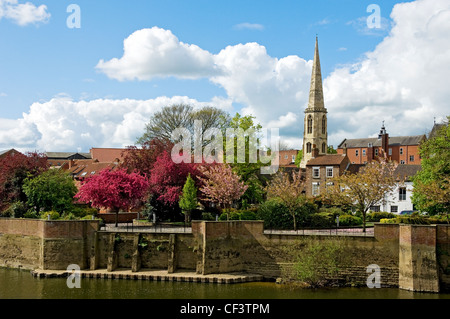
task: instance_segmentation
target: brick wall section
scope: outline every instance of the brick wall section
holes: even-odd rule
[[[440,287],[443,290],[450,290],[450,225],[437,225],[437,229],[436,250],[438,262]]]
[[[399,287],[407,290],[416,291],[439,292],[439,277],[438,262],[436,253],[437,225],[426,226],[420,225],[400,225],[400,230],[399,243],[400,247],[399,262]]]

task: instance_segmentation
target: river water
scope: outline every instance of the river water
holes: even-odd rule
[[[80,282],[80,288],[68,288],[66,278],[37,278],[32,276],[29,271],[0,268],[0,299],[234,299],[377,299],[450,299],[450,293],[415,293],[395,288],[343,288],[309,289],[295,288],[291,286],[278,284],[271,282],[258,282],[235,284],[209,284],[178,282],[162,282],[150,281],[98,279],[82,278]]]

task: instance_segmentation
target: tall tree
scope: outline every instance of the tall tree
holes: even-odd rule
[[[82,184],[78,192],[75,196],[79,202],[89,203],[96,208],[104,208],[113,210],[116,214],[115,226],[118,226],[118,214],[120,209],[127,209],[140,206],[148,193],[149,184],[146,178],[136,173],[129,173],[124,169],[113,170],[105,169],[96,174],[86,179]]]
[[[306,201],[306,197],[304,193],[305,185],[303,181],[299,172],[293,172],[290,174],[282,172],[278,172],[270,182],[266,188],[267,194],[267,198],[270,199],[276,198],[280,200],[285,205],[293,219],[294,226],[294,230],[297,230],[297,226],[295,213],[299,207],[303,205]]]
[[[200,190],[206,200],[218,204],[220,208],[228,208],[244,194],[248,187],[241,181],[239,176],[234,172],[229,164],[213,164],[215,165],[200,166],[199,169],[202,175],[197,177],[202,183]]]
[[[412,201],[420,210],[427,211],[432,214],[440,212],[448,212],[450,209],[450,128],[448,122],[437,131],[436,135],[420,145],[419,151],[421,159],[421,169],[413,179],[413,192]],[[450,120],[450,115],[447,119]]]
[[[257,154],[253,154],[259,147],[262,126],[254,121],[255,117],[250,115],[242,116],[237,112],[230,122],[230,128],[234,130],[236,134],[227,137],[225,131],[224,138],[224,147],[226,160],[231,166],[234,172],[238,174],[247,187],[246,191],[242,197],[249,203],[258,203],[263,200],[264,192],[264,184],[267,180],[259,173],[263,164]],[[247,135],[238,134],[240,130],[247,133]],[[233,160],[229,162],[230,154],[231,150]]]
[[[377,161],[372,161],[367,164],[357,173],[348,173],[334,178],[334,185],[326,195],[335,205],[344,205],[353,206],[362,213],[363,219],[363,232],[365,232],[366,219],[366,215],[371,206],[378,205],[384,201],[387,194],[392,193],[398,182],[398,176],[395,176],[395,170],[398,164],[394,162],[388,161],[384,157]]]
[[[23,189],[24,180],[28,177],[34,177],[47,170],[48,169],[47,158],[44,154],[34,152],[23,154],[18,152],[16,153],[8,153],[0,158],[0,211],[1,211],[14,202],[19,202],[26,203],[27,199]]]
[[[63,171],[55,169],[50,169],[33,178],[28,178],[24,180],[23,190],[27,197],[28,204],[34,208],[39,215],[41,208],[45,211],[55,211],[61,214],[70,211],[73,206],[73,198],[77,191],[77,189],[71,175]]]
[[[137,172],[144,176],[150,177],[153,166],[156,161],[157,157],[164,151],[170,152],[174,144],[168,140],[160,139],[155,138],[149,141],[145,141],[139,149],[137,146],[130,146],[123,152],[124,158],[120,165],[121,168],[126,168],[130,172]]]
[[[190,220],[191,212],[198,207],[197,193],[197,189],[196,189],[194,180],[191,177],[190,173],[189,173],[184,186],[183,187],[182,193],[180,198],[179,205],[185,215],[185,222],[190,222]]]
[[[202,125],[201,132],[197,132],[202,135],[208,128],[215,128],[222,129],[228,126],[229,116],[225,111],[212,107],[206,107],[196,110],[192,106],[184,104],[176,104],[178,105],[165,106],[161,111],[157,112],[151,117],[149,122],[146,126],[145,132],[137,141],[137,143],[142,145],[146,142],[155,139],[171,140],[171,136],[173,131],[178,128],[187,128],[191,134],[194,134],[194,120],[202,120]]]

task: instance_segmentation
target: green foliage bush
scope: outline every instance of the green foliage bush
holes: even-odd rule
[[[202,215],[202,220],[210,221],[214,221],[215,219],[215,217],[211,214],[213,213],[207,212],[203,212]]]
[[[48,212],[44,212],[40,214],[40,218],[43,219],[47,220],[48,218],[49,215],[51,220],[56,220],[60,218],[60,214],[58,212],[54,211],[50,211]]]
[[[397,219],[395,218],[383,218],[378,222],[386,224],[395,224],[397,223]]]
[[[229,211],[228,209],[229,215],[229,220],[257,220],[258,218],[257,214],[252,210],[250,209],[238,210],[234,209],[230,209]],[[225,221],[227,220],[227,216],[226,212],[223,212],[219,217],[220,222],[221,221]]]
[[[380,222],[381,219],[389,219],[398,217],[395,214],[387,212],[373,212],[366,215],[366,221],[371,222]]]
[[[312,214],[310,218],[310,221],[308,227],[319,228],[327,228],[334,227],[336,226],[336,222],[334,218],[334,214],[330,213],[322,212],[320,213]]]
[[[356,216],[350,215],[342,215],[340,216],[339,217],[339,226],[358,226],[363,224],[363,222],[362,218]]]
[[[40,218],[39,214],[38,214],[33,210],[35,209],[29,209],[24,215],[23,217],[25,218],[36,219]]]
[[[10,204],[10,205],[7,209],[2,212],[1,216],[5,217],[22,218],[26,213],[28,209],[28,207],[25,202],[17,201]]]
[[[257,216],[255,212],[251,210],[244,210],[240,212],[240,220],[257,220]]]

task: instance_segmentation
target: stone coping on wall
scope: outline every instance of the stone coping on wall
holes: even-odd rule
[[[213,274],[204,275],[193,272],[180,272],[170,273],[166,270],[142,270],[138,272],[133,272],[128,269],[117,269],[109,273],[106,269],[98,269],[94,270],[80,270],[80,278],[107,279],[118,279],[139,280],[158,281],[181,282],[207,283],[224,284],[242,283],[247,282],[263,281],[264,277],[261,275],[236,272],[237,273]],[[53,278],[57,277],[66,278],[72,273],[65,270],[46,270],[36,269],[30,272],[34,277],[41,278]]]

